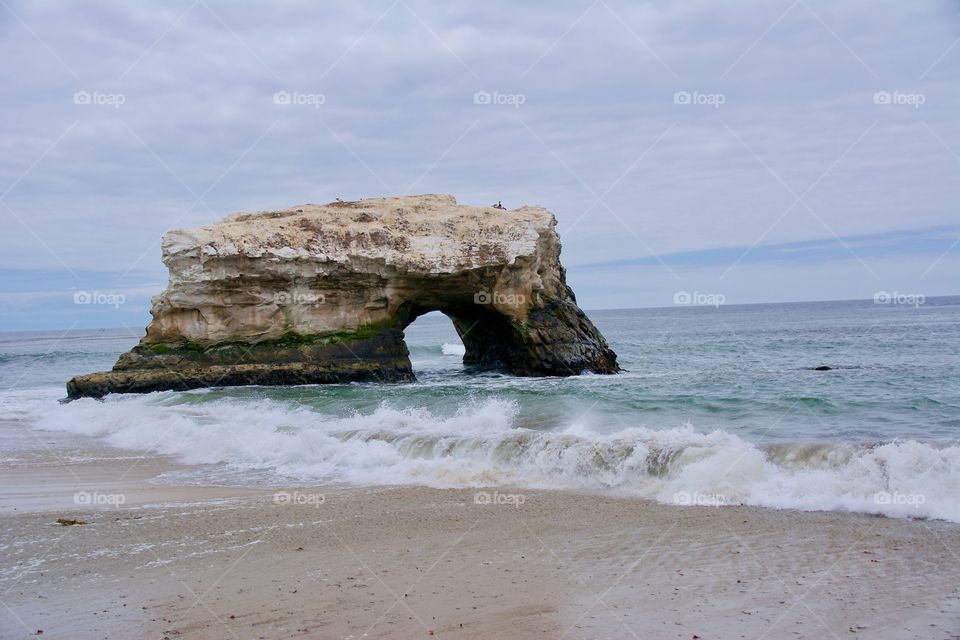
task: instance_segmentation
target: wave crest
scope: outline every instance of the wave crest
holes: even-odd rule
[[[603,490],[679,504],[713,505],[740,504],[808,510],[843,510],[899,516],[939,518],[960,523],[960,447],[938,447],[910,440],[876,445],[832,444],[754,444],[724,430],[701,434],[688,425],[662,431],[637,426],[606,434],[576,423],[559,430],[540,431],[515,427],[520,410],[516,402],[497,398],[469,402],[446,414],[422,408],[396,408],[384,403],[368,414],[332,415],[286,401],[227,398],[184,403],[174,393],[109,398],[104,402],[81,400],[51,409],[47,403],[30,418],[38,428],[73,432],[101,438],[112,446],[175,455],[185,463],[209,465],[230,472],[266,471],[279,478],[313,481],[342,481],[366,484],[422,484],[440,487],[518,486],[522,487]]]
[[[459,356],[461,357],[465,355],[465,346],[462,344],[444,343],[441,348],[443,355],[454,356]]]

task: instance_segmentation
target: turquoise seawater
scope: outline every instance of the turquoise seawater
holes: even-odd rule
[[[516,378],[496,372],[471,372],[461,364],[462,346],[449,320],[437,313],[422,317],[406,331],[417,383],[227,388],[59,403],[67,379],[76,374],[106,369],[140,337],[118,330],[0,334],[0,402],[6,416],[2,438],[9,460],[37,446],[36,433],[69,433],[75,446],[107,444],[120,449],[171,454],[193,466],[191,471],[164,480],[259,485],[295,482],[418,483],[436,486],[501,486],[606,491],[682,504],[746,504],[807,509],[840,509],[960,521],[960,297],[942,297],[911,305],[862,301],[598,311],[588,313],[618,355],[624,373],[612,376],[583,375],[566,378]]]

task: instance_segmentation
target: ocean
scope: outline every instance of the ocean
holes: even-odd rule
[[[65,382],[74,375],[107,369],[141,337],[126,330],[0,333],[0,465],[19,466],[50,459],[75,460],[168,455],[189,466],[159,476],[158,483],[258,486],[329,483],[554,489],[607,493],[706,508],[743,504],[774,508],[849,511],[960,522],[960,297],[939,297],[914,305],[854,301],[593,311],[588,313],[618,355],[623,374],[521,379],[494,372],[471,372],[460,363],[463,348],[449,320],[437,313],[421,317],[406,333],[418,382],[405,384],[357,384],[286,387],[241,387],[119,396],[62,403]]]

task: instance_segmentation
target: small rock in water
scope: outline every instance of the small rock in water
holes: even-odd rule
[[[825,365],[819,365],[821,366],[814,367],[813,370],[818,371],[826,371],[833,370],[833,367],[832,367]]]

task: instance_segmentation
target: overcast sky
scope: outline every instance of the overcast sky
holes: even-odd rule
[[[146,325],[150,297],[166,284],[158,240],[170,228],[207,224],[231,212],[404,193],[452,193],[464,204],[544,205],[557,215],[570,282],[585,309],[672,305],[677,291],[723,295],[727,303],[868,298],[881,291],[934,295],[960,294],[960,3],[931,1],[597,2],[282,2],[258,5],[211,0],[176,2],[1,2],[0,7],[0,141],[0,306],[0,330]],[[79,291],[100,293],[93,304],[73,304]]]

